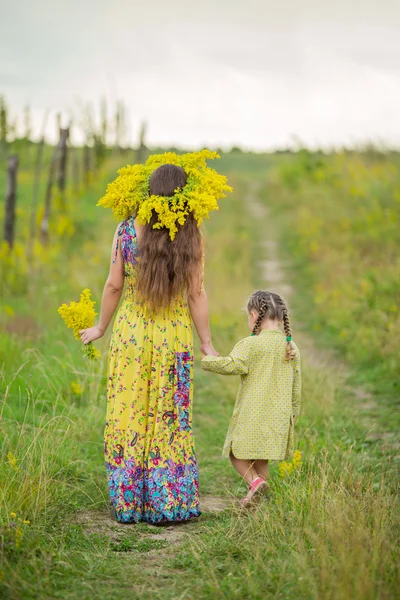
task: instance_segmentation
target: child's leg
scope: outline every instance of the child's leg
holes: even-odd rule
[[[262,479],[267,480],[268,475],[269,461],[267,460],[255,460],[253,464],[254,469],[259,477],[264,478]]]
[[[253,466],[253,461],[241,459],[237,459],[231,451],[230,455],[230,459],[233,466],[236,470],[246,482],[250,485],[257,476],[257,473]]]

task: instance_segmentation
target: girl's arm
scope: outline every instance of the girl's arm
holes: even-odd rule
[[[294,375],[292,393],[292,413],[294,417],[298,416],[300,411],[301,395],[301,373],[300,354],[297,348],[296,355],[294,359]]]
[[[244,339],[236,345],[228,357],[207,356],[203,358],[201,363],[203,370],[210,371],[226,375],[246,375],[249,370],[249,349],[248,340]]]
[[[208,301],[206,292],[204,287],[202,284],[202,272],[194,273],[188,296],[188,301],[190,313],[201,343],[201,351],[205,354],[214,356],[218,356],[218,354],[213,347],[211,339],[211,333],[209,324],[208,307]]]
[[[117,307],[124,287],[124,267],[120,244],[117,251],[115,251],[118,239],[119,225],[114,236],[109,274],[103,291],[99,323],[93,327],[82,330],[80,332],[82,342],[86,344],[102,337],[106,331]]]

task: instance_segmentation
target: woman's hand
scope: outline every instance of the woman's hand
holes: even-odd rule
[[[99,327],[101,326],[97,325],[86,329],[84,329],[79,332],[81,340],[84,344],[87,344],[102,337],[104,334],[104,330]]]
[[[219,356],[219,354],[214,348],[211,341],[204,344],[200,346],[201,351],[204,356]]]

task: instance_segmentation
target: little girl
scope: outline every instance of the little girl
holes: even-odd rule
[[[248,324],[252,334],[238,343],[228,357],[206,356],[202,359],[202,369],[226,375],[241,375],[241,381],[239,390],[223,451],[223,455],[230,458],[233,466],[249,485],[249,490],[245,498],[240,501],[246,507],[257,495],[267,492],[268,460],[285,460],[293,453],[293,439],[295,419],[299,413],[301,390],[300,355],[297,347],[292,341],[288,312],[285,302],[277,293],[262,291],[256,291],[247,302]],[[282,324],[285,335],[279,330]]]

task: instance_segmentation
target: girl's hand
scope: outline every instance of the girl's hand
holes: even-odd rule
[[[81,340],[84,344],[87,344],[102,337],[104,334],[104,330],[101,329],[99,325],[97,325],[86,329],[84,329],[79,332]]]
[[[214,348],[212,344],[212,342],[208,342],[200,346],[201,351],[204,356],[219,356],[219,354]]]

